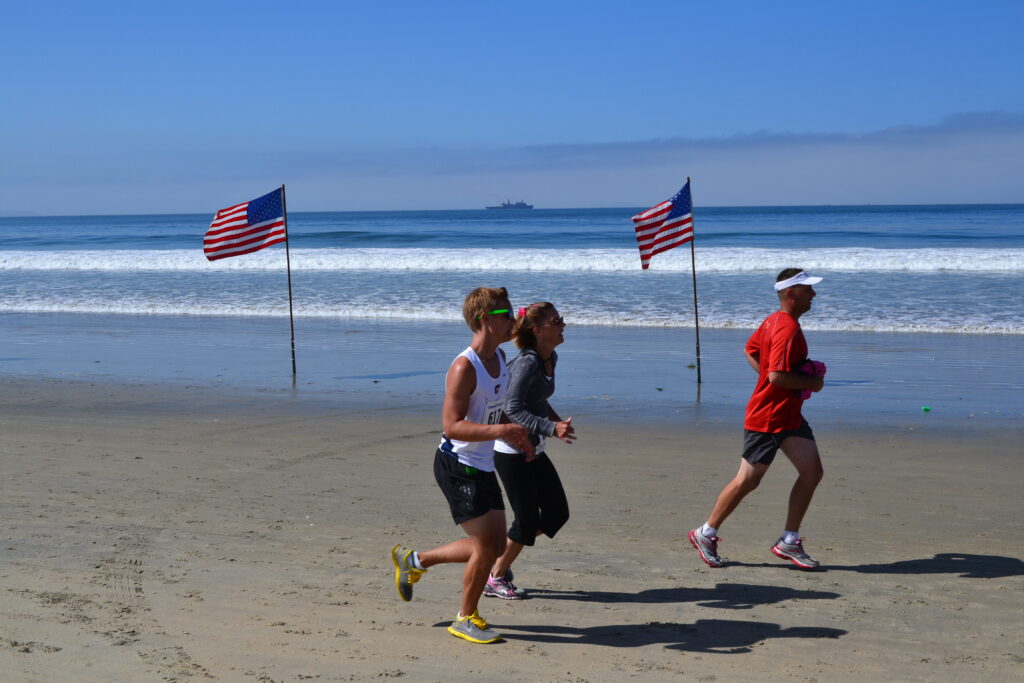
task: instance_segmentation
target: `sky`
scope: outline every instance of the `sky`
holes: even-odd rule
[[[285,182],[291,211],[470,209],[518,198],[542,207],[644,207],[668,198],[691,176],[695,206],[827,204],[1024,203],[1024,4],[1016,0],[963,2],[887,0],[855,3],[787,2],[519,2],[515,3],[311,1],[275,2],[40,2],[5,7],[5,40],[0,43],[0,140],[0,215],[203,213],[253,198]]]

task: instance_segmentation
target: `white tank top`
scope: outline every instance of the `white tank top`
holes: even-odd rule
[[[470,397],[465,420],[480,424],[499,424],[508,382],[507,368],[503,352],[498,348],[499,374],[497,378],[491,376],[474,350],[470,346],[455,358],[466,357],[474,368],[476,373],[476,386]],[[441,449],[455,454],[461,463],[489,472],[494,470],[493,457],[494,441],[469,442],[448,438],[442,436]]]

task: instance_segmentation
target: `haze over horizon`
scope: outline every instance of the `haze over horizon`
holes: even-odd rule
[[[258,196],[285,182],[290,211],[474,209],[520,198],[540,208],[648,206],[667,198],[691,175],[696,206],[1024,203],[1024,48],[1018,39],[1024,6],[1007,0],[966,6],[955,3],[871,2],[852,7],[829,7],[803,2],[770,9],[749,1],[724,9],[655,1],[623,12],[618,3],[589,3],[584,11],[529,1],[510,10],[455,1],[437,9],[403,1],[376,7],[313,2],[290,8],[263,2],[247,3],[244,14],[226,4],[178,3],[173,9],[114,2],[97,7],[66,3],[9,9],[10,34],[0,53],[10,68],[3,78],[10,105],[0,115],[7,138],[0,170],[0,215],[205,213]]]

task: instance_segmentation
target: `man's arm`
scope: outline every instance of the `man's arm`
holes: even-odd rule
[[[769,370],[768,379],[770,383],[783,389],[792,390],[809,390],[813,392],[818,392],[823,388],[824,382],[823,378],[803,374],[799,372],[775,370]],[[768,367],[790,367],[786,361],[790,353],[795,335],[799,333],[799,327],[778,329],[772,335]]]
[[[820,377],[814,377],[795,372],[774,371],[769,373],[769,382],[783,389],[798,390],[809,390],[813,392],[818,392],[824,387],[824,379]]]
[[[747,361],[755,372],[760,373],[760,365],[759,354],[747,351],[749,352],[745,352]]]

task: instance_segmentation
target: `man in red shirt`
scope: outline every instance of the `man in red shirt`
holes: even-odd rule
[[[780,448],[797,469],[798,477],[791,491],[785,530],[770,552],[804,569],[816,569],[820,563],[805,552],[798,532],[815,490],[823,475],[823,469],[812,431],[800,411],[806,396],[823,388],[824,364],[807,360],[807,345],[798,321],[799,317],[810,310],[815,293],[812,286],[823,279],[809,276],[801,269],[789,268],[778,274],[775,285],[781,308],[768,317],[750,337],[745,348],[746,358],[759,377],[746,409],[744,449],[738,474],[723,488],[706,523],[689,532],[689,540],[710,567],[722,567],[724,563],[718,554],[718,529],[746,496],[758,486]]]

